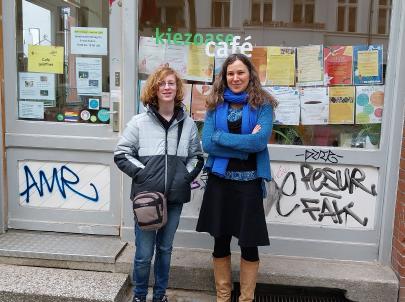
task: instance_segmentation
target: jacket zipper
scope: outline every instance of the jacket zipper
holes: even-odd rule
[[[167,179],[168,161],[168,129],[165,129],[165,174],[164,185],[165,183],[164,195],[166,195],[167,191]]]

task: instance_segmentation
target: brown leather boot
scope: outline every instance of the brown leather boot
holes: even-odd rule
[[[239,298],[239,302],[249,302],[253,301],[259,265],[259,261],[251,262],[252,261],[247,261],[241,258],[240,269],[240,289],[241,293]]]
[[[231,256],[221,258],[217,258],[213,257],[214,274],[215,280],[216,289],[217,297],[217,302],[231,302],[231,292],[232,288],[231,277]]]

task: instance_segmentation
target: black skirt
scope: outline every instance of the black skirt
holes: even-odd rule
[[[208,232],[211,236],[216,237],[230,235],[239,239],[238,244],[242,247],[247,247],[264,246],[270,244],[266,224],[263,203],[261,179],[249,181],[238,181],[221,178],[212,174],[209,174],[196,229],[199,232]]]

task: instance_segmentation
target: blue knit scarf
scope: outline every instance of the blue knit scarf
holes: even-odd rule
[[[242,117],[241,134],[250,134],[256,125],[257,123],[257,110],[251,107],[248,103],[248,94],[245,92],[237,93],[233,93],[228,87],[223,94],[224,102],[216,107],[215,118],[215,124],[216,130],[220,130],[225,132],[229,132],[228,125],[228,114],[229,104],[243,104]],[[229,161],[229,158],[215,156],[211,172],[221,177],[224,177],[226,172]]]

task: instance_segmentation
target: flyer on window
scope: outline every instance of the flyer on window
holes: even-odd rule
[[[302,86],[319,86],[324,85],[324,77],[323,54],[323,45],[313,45],[307,46],[297,47],[297,85]]]
[[[107,28],[85,27],[71,27],[71,54],[76,54],[99,55],[108,55],[107,32]]]
[[[77,89],[77,93],[80,95],[102,96],[102,59],[98,58],[76,57],[76,71]]]
[[[383,84],[383,45],[358,45],[353,47],[354,74],[354,85]]]
[[[300,100],[301,108],[301,125],[323,125],[328,124],[329,118],[329,108],[328,87],[304,87],[299,89]]]
[[[375,86],[356,86],[356,115],[355,120],[356,124],[374,124],[382,122],[382,118],[384,102],[384,85],[379,85]]]
[[[211,92],[212,88],[212,85],[204,85],[194,84],[192,87],[191,113],[191,117],[196,121],[204,121],[206,112],[206,103],[208,96]]]
[[[187,68],[186,79],[191,80],[205,82],[213,82],[214,66],[214,57],[210,57],[206,54],[205,49],[205,45],[196,45],[192,44],[188,45]]]
[[[157,44],[155,38],[151,37],[145,37],[141,36],[139,39],[139,56],[138,65],[139,73],[148,74],[152,74],[160,65],[164,64],[165,50],[166,47],[165,44]]]
[[[278,105],[275,109],[275,115],[274,124],[283,125],[299,125],[300,117],[300,102],[299,93],[297,89],[293,87],[284,87],[276,86],[274,87],[263,87],[278,101]]]
[[[295,80],[295,48],[291,47],[275,47],[271,46],[267,48],[267,74],[266,83],[267,85],[282,86],[294,86]]]
[[[251,53],[251,61],[252,63],[255,67],[259,77],[261,84],[264,85],[266,84],[267,68],[267,47],[253,47],[253,49]]]
[[[164,63],[165,64],[177,71],[182,78],[186,78],[187,76],[187,46],[183,45],[167,44],[165,48],[165,52]]]
[[[28,71],[31,72],[54,73],[59,74],[63,74],[64,62],[64,47],[49,46],[33,45],[28,45]]]
[[[324,48],[324,59],[325,77],[327,85],[353,85],[353,80],[352,76],[353,74],[353,46],[330,46]]]
[[[337,86],[335,87],[329,87],[329,124],[354,124],[354,114],[355,86]]]
[[[46,103],[45,107],[51,107],[55,106],[56,101],[55,96],[55,74],[42,73],[19,72],[19,99],[42,100],[51,101]]]
[[[40,101],[19,101],[18,104],[18,114],[19,118],[30,119],[44,119],[44,103]]]
[[[186,114],[190,116],[191,112],[191,107],[192,89],[193,84],[187,84],[185,83],[183,84],[184,88],[184,97],[183,102],[182,102],[185,107],[186,110]]]

